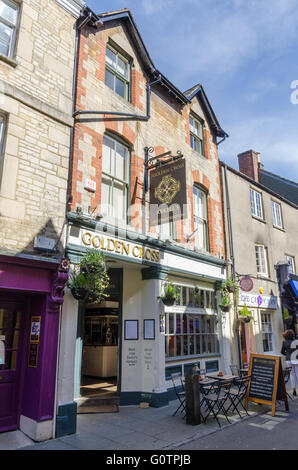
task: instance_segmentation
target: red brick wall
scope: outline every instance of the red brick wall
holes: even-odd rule
[[[239,171],[254,180],[258,182],[258,162],[259,154],[253,150],[249,150],[251,151],[244,152],[238,155]]]
[[[176,232],[179,236],[178,242],[193,246],[194,237],[187,243],[186,236],[193,232],[193,184],[198,183],[206,190],[209,231],[209,240],[210,252],[216,256],[223,255],[224,248],[222,210],[217,149],[213,144],[215,139],[208,127],[203,130],[204,146],[204,159],[199,155],[197,161],[190,145],[189,117],[190,105],[183,107],[181,118],[177,112],[177,117],[160,127],[158,119],[162,120],[166,116],[166,112],[156,107],[153,111],[151,119],[146,123],[127,120],[110,115],[99,116],[100,126],[79,121],[75,124],[71,181],[70,210],[75,211],[76,207],[89,197],[88,204],[92,210],[97,208],[101,202],[102,141],[104,132],[109,131],[121,137],[128,145],[131,151],[130,160],[130,188],[129,201],[134,207],[131,217],[131,222],[137,229],[142,229],[142,210],[144,179],[144,146],[153,144],[154,152],[149,157],[161,154],[169,150],[175,152],[176,146],[180,148],[179,141],[175,140],[180,130],[182,138],[181,148],[185,156],[189,173],[187,177],[188,219],[191,232],[183,233],[182,229],[184,221],[176,222]],[[86,86],[90,83],[95,88],[97,79],[102,83],[105,79],[105,55],[107,36],[101,33],[95,34],[85,29],[81,34],[78,62],[78,78],[76,98],[76,109],[85,110]],[[132,105],[144,112],[142,103],[144,91],[144,74],[134,68],[131,73],[131,103],[126,106]],[[96,193],[84,193],[83,182],[86,175],[82,174],[82,168],[87,168],[83,164],[89,156],[92,173],[91,179],[96,180]],[[102,84],[96,97],[101,104],[102,98],[101,93],[113,93]],[[114,105],[106,109],[116,110],[117,97],[113,95],[107,95],[113,97]],[[183,129],[172,128],[174,122]],[[167,136],[163,135],[165,128],[168,132]],[[119,96],[119,110],[122,102]],[[150,231],[155,232],[155,228],[151,226]],[[149,202],[149,192],[145,197]],[[96,109],[101,109],[96,105]]]

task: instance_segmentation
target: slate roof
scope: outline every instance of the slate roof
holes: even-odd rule
[[[298,184],[290,180],[284,178],[280,176],[267,171],[263,169],[259,169],[259,183],[275,192],[277,194],[292,202],[298,206]]]

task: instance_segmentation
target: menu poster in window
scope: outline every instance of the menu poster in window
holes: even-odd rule
[[[32,368],[36,368],[37,367],[38,357],[38,350],[39,344],[35,343],[30,343],[29,348],[28,363],[28,367]]]
[[[39,343],[40,332],[41,318],[40,316],[33,316],[31,319],[30,339],[30,343]]]
[[[275,416],[276,400],[284,401],[286,410],[289,410],[284,379],[282,371],[281,358],[278,356],[251,354],[248,375],[251,377],[248,389],[246,395],[245,404],[246,410],[248,405],[248,401],[269,405],[272,407],[272,416]]]
[[[153,319],[147,319],[149,320],[144,320],[144,339],[150,340],[154,340],[155,338],[155,320]]]
[[[124,339],[127,340],[137,340],[139,339],[138,334],[138,320],[125,320],[125,335]]]

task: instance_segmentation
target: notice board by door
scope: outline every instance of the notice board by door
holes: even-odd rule
[[[272,416],[275,416],[276,401],[284,401],[287,412],[289,409],[286,391],[282,369],[281,359],[279,356],[275,356],[255,354],[251,354],[250,359],[248,375],[251,377],[248,389],[247,390],[245,402],[246,409],[249,401],[268,405],[272,407]]]

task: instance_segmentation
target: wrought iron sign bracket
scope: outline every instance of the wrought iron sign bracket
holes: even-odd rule
[[[148,190],[148,178],[149,170],[154,169],[152,168],[160,167],[165,164],[172,162],[179,159],[183,157],[183,155],[180,150],[177,151],[177,155],[172,155],[172,151],[170,151],[157,155],[153,157],[149,158],[149,154],[153,153],[154,149],[153,147],[145,147],[145,160],[144,164],[145,168],[145,185],[144,189],[146,194]]]

